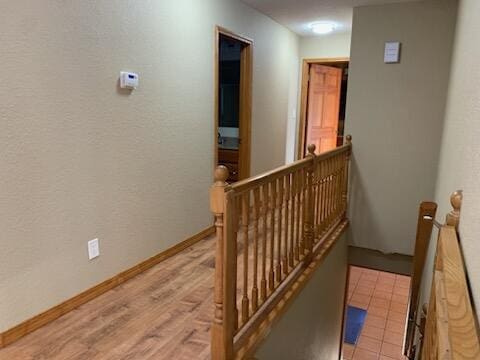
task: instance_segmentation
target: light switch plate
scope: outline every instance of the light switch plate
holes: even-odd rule
[[[385,45],[384,57],[384,61],[386,64],[399,63],[400,61],[400,49],[401,45],[400,42],[386,42]]]
[[[87,243],[88,248],[88,252],[89,260],[91,260],[99,256],[100,252],[99,251],[99,241],[98,239],[95,239],[88,241],[88,245]]]

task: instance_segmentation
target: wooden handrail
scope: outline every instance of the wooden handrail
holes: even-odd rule
[[[414,347],[416,324],[418,316],[418,312],[420,288],[429,245],[437,209],[437,204],[433,202],[421,202],[419,209],[416,238],[413,263],[413,270],[411,282],[408,309],[408,317],[406,337],[404,344],[404,354],[411,358],[414,358]]]
[[[307,154],[306,158],[291,163],[253,177],[236,182],[228,186],[228,190],[232,189],[238,192],[242,192],[259,186],[268,182],[275,178],[279,178],[296,170],[306,167],[306,164],[311,163],[312,159]],[[314,156],[315,162],[321,162],[331,158],[338,154],[348,152],[351,148],[351,135],[346,135],[346,144],[327,152]]]
[[[331,246],[332,238],[336,239],[346,226],[349,163],[352,145],[350,135],[345,145],[321,155],[315,155],[315,146],[310,144],[306,158],[266,173],[231,185],[227,185],[228,171],[223,165],[216,169],[215,182],[210,189],[211,209],[215,216],[215,225],[217,229],[215,271],[214,319],[212,326],[212,343],[211,351],[213,360],[227,360],[234,359],[239,348],[250,342],[249,338],[262,322],[283,299],[299,277],[306,271],[314,256],[322,251],[323,242],[328,238]]]
[[[480,343],[475,314],[472,307],[472,303],[467,282],[467,278],[457,232],[459,223],[462,198],[462,192],[455,192],[450,199],[453,209],[447,216],[445,225],[441,227],[437,243],[437,247],[429,302],[425,320],[421,325],[420,333],[423,337],[420,351],[421,359],[435,360],[440,359],[480,359]]]

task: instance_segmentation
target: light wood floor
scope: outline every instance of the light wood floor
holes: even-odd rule
[[[210,323],[213,311],[213,286],[215,237],[211,236],[188,249],[64,316],[0,351],[0,360],[46,359],[50,360],[85,359],[91,360],[136,359],[177,360],[210,359]]]

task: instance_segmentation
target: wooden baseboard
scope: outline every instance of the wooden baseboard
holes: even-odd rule
[[[212,226],[164,251],[150,258],[83,292],[40,314],[35,316],[12,328],[0,334],[0,348],[4,347],[16,341],[26,335],[51,322],[80,306],[110,290],[167,259],[175,255],[198,242],[206,237],[215,233],[215,227]]]

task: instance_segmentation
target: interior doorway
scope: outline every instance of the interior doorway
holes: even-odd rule
[[[215,156],[215,165],[225,165],[229,170],[230,175],[227,181],[231,183],[250,177],[251,121],[252,53],[253,41],[217,26],[216,33],[215,79]]]
[[[301,160],[306,154],[308,144],[315,144],[317,154],[331,150],[343,144],[344,138],[345,114],[347,93],[349,58],[337,58],[333,59],[303,59],[302,74],[301,102],[297,157]]]

